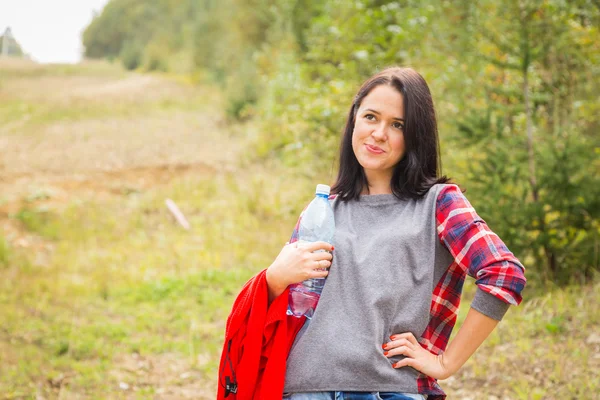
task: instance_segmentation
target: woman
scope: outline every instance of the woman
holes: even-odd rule
[[[288,285],[310,278],[329,276],[312,320],[306,322],[293,338],[286,366],[283,398],[295,400],[332,399],[443,399],[445,395],[436,380],[448,378],[462,366],[492,331],[509,307],[520,303],[525,280],[522,265],[476,213],[458,187],[439,175],[439,154],[436,119],[430,91],[423,77],[412,69],[395,67],[384,70],[365,81],[351,105],[341,145],[339,172],[330,197],[336,218],[335,247],[321,242],[296,248],[297,230],[265,274],[269,302],[282,301]],[[478,288],[465,321],[453,341],[447,344],[455,323],[463,283],[467,274],[475,278]],[[333,252],[313,253],[318,248]]]

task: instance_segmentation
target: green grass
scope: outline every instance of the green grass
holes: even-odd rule
[[[4,237],[0,236],[0,268],[8,266],[10,259],[10,252],[8,244],[4,238]]]
[[[92,104],[84,102],[66,102],[62,104],[57,104],[31,101],[24,99],[19,99],[4,101],[0,110],[0,124],[7,125],[12,122],[19,122],[18,129],[11,129],[9,133],[21,135],[34,135],[45,126],[58,123],[65,123],[92,120],[102,120],[108,115],[113,119],[133,119],[150,115],[175,111],[191,111],[200,110],[205,107],[205,100],[200,98],[146,99],[142,98],[123,102],[111,102]]]
[[[55,214],[30,208],[24,209],[14,216],[28,232],[39,235],[52,243],[55,249],[49,267],[11,268],[14,279],[0,283],[3,337],[17,341],[20,355],[0,345],[1,353],[11,361],[0,366],[0,375],[12,377],[0,383],[0,393],[11,393],[60,373],[72,375],[68,387],[75,392],[100,390],[102,377],[110,373],[120,356],[135,353],[147,355],[178,354],[188,367],[201,373],[205,381],[214,384],[225,320],[235,296],[250,276],[268,265],[288,238],[296,218],[296,206],[281,207],[282,195],[273,188],[264,188],[266,177],[249,179],[232,173],[210,178],[195,177],[176,181],[166,187],[146,192],[120,196],[105,202],[77,201]],[[165,197],[173,198],[193,225],[188,233],[174,223],[164,204]],[[293,190],[292,184],[279,177],[279,183],[288,192]]]
[[[22,209],[12,217],[20,221],[27,230],[48,239],[54,239],[58,238],[60,226],[52,223],[52,219],[57,218],[51,212],[45,209],[32,209],[27,207]]]
[[[545,292],[540,287],[535,295],[529,290],[525,291],[524,302],[518,307],[512,307],[497,328],[465,366],[447,384],[457,396],[477,393],[482,399],[488,396],[505,397],[517,399],[544,399],[593,398],[600,388],[600,343],[593,344],[588,342],[592,334],[597,333],[600,325],[600,283],[587,286],[574,286],[562,289],[555,289]],[[460,311],[459,325],[466,315],[469,302],[475,290],[473,282],[469,281]]]
[[[122,78],[127,72],[122,68],[118,62],[114,63],[103,61],[88,61],[78,64],[38,64],[22,59],[9,58],[0,60],[0,84],[3,79],[19,78],[34,79],[42,77],[53,76],[75,77],[80,76],[108,77],[115,78]]]
[[[199,373],[207,384],[214,384],[225,320],[235,296],[249,277],[269,264],[288,237],[302,202],[283,203],[282,193],[294,191],[294,183],[279,178],[266,187],[267,177],[249,172],[255,182],[242,175],[226,174],[217,177],[176,180],[166,187],[100,202],[89,201],[73,204],[51,218],[32,211],[19,213],[28,229],[52,241],[55,247],[51,265],[46,267],[11,268],[14,279],[0,284],[1,322],[3,337],[16,342],[19,356],[4,348],[15,359],[0,366],[0,375],[11,378],[0,383],[0,392],[11,393],[61,374],[69,374],[69,391],[101,396],[108,383],[117,393],[119,382],[105,379],[118,368],[120,357],[134,353],[159,357],[164,354],[177,354],[190,369]],[[445,385],[450,391],[470,388],[486,395],[506,395],[512,398],[566,398],[573,395],[582,396],[599,389],[597,379],[590,379],[589,373],[598,375],[598,351],[585,344],[586,339],[600,324],[600,286],[567,288],[527,299],[522,306],[512,309],[484,346],[456,377],[461,383],[457,388],[452,380]],[[174,223],[163,204],[166,197],[174,199],[190,220],[193,229],[187,233]],[[474,384],[489,381],[490,371],[503,383],[488,389]],[[460,320],[462,320],[474,290],[471,283],[466,289]]]

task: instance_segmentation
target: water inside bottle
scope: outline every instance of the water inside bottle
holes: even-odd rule
[[[301,289],[293,286],[290,290],[290,294],[291,300],[290,305],[288,308],[288,315],[292,315],[299,318],[303,315],[310,319],[319,300],[320,295],[311,292],[301,291]]]

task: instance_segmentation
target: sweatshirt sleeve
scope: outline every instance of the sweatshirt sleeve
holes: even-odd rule
[[[483,219],[481,219],[459,188],[455,185],[448,185],[441,190],[437,199],[436,210],[437,230],[439,238],[452,255],[456,263],[475,279],[478,289],[471,305],[476,310],[496,320],[501,320],[510,305],[518,305],[522,300],[521,293],[526,283],[523,266],[497,235],[491,231]]]

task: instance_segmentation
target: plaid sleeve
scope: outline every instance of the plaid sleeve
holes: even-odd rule
[[[479,289],[508,304],[517,305],[522,301],[521,293],[526,283],[523,266],[497,235],[491,231],[483,219],[479,217],[474,209],[458,187],[454,185],[448,185],[440,191],[437,200],[436,211],[437,229],[439,238],[454,258],[456,263],[465,269],[469,275],[475,279]]]

